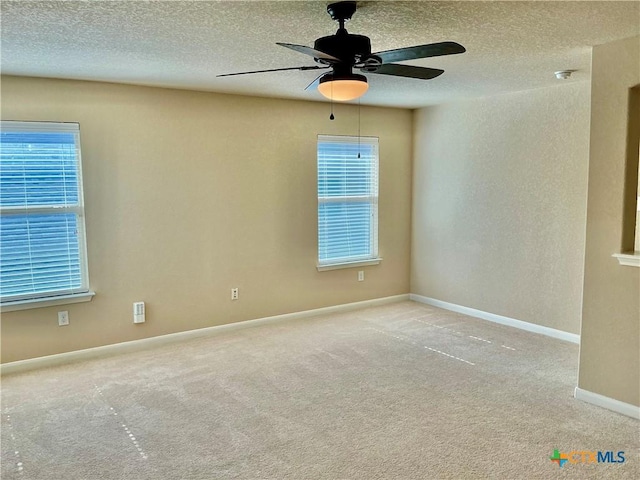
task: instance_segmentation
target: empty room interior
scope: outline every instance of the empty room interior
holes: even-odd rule
[[[1,1],[0,273],[1,329],[1,478],[6,479],[238,479],[640,478],[640,3],[629,1],[446,2],[208,1]]]

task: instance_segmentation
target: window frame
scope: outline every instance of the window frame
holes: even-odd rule
[[[379,264],[382,259],[379,255],[379,166],[379,137],[373,137],[330,135],[317,135],[317,176],[316,183],[317,193],[317,261],[316,268],[320,271],[358,267]],[[320,259],[321,247],[321,206],[332,203],[362,202],[363,200],[369,203],[370,207],[369,242],[369,254],[326,258]],[[350,145],[365,145],[373,146],[373,152],[369,180],[371,190],[367,195],[320,196],[321,173],[320,164],[320,147],[321,143],[332,143]]]
[[[27,133],[65,133],[74,135],[75,153],[75,167],[77,195],[77,201],[72,204],[67,202],[45,205],[0,206],[0,215],[5,216],[16,215],[71,214],[75,216],[75,227],[77,235],[78,260],[81,286],[67,289],[53,289],[0,297],[0,308],[2,312],[90,301],[95,294],[90,290],[88,258],[86,234],[81,143],[79,122],[47,122],[2,120],[0,124],[0,131],[4,132]]]

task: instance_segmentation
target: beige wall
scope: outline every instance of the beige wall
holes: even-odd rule
[[[416,110],[414,122],[414,163],[411,291],[416,294],[573,333],[579,333],[584,252],[589,131],[589,83],[563,83],[551,88],[520,92]]]
[[[629,117],[640,115],[639,111],[629,112],[630,89],[640,83],[640,36],[595,47],[592,56],[591,129],[583,314],[579,374],[579,387],[583,389],[634,405],[640,405],[640,269],[621,265],[610,255],[620,252],[623,244],[623,215],[626,203],[633,202],[634,192],[624,188],[625,182],[634,178],[625,176],[625,168],[630,176],[634,175],[634,161],[637,161],[637,151],[630,150],[631,139],[627,138]]]
[[[380,136],[380,171],[379,245],[382,264],[366,268],[365,282],[357,282],[356,269],[316,272],[316,134],[357,134],[357,106],[335,105],[336,121],[329,121],[329,106],[325,104],[96,83],[13,77],[2,78],[2,119],[81,122],[90,279],[97,296],[89,303],[7,313],[2,315],[2,362],[7,362],[221,324],[399,294],[409,293],[412,112],[400,109],[362,108],[362,135]],[[133,301],[147,301],[147,324],[132,324]],[[70,327],[57,327],[58,310],[69,310]],[[240,287],[240,300],[230,301],[230,288]]]

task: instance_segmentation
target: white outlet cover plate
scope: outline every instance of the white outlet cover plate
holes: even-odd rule
[[[68,311],[61,311],[63,312],[58,312],[58,322],[59,326],[64,326],[69,325],[69,318]]]

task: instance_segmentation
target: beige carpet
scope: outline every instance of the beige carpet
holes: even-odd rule
[[[126,355],[4,377],[2,384],[2,479],[84,480],[101,479],[394,479],[479,478],[518,479],[595,478],[640,478],[639,424],[636,420],[575,400],[572,396],[577,376],[578,346],[411,302],[405,302],[375,308],[253,328]],[[562,468],[549,460],[555,448],[564,453],[574,451],[625,451],[625,463],[565,464]]]

